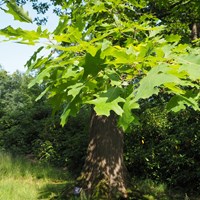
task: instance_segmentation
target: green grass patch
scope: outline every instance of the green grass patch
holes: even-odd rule
[[[60,194],[64,188],[68,180],[69,182],[71,179],[68,173],[60,169],[56,169],[46,165],[39,164],[26,159],[22,157],[14,157],[7,153],[2,153],[1,151],[0,156],[0,199],[7,200],[25,200],[52,199]]]
[[[88,198],[76,198],[73,194],[74,180],[69,173],[61,169],[57,169],[50,166],[46,164],[46,165],[35,162],[33,160],[18,156],[14,157],[7,153],[0,152],[0,200],[62,200],[62,193],[66,197],[63,199],[74,199],[85,200]],[[184,191],[175,189],[171,190],[165,184],[157,183],[149,179],[145,180],[133,178],[130,185],[130,194],[128,200],[185,200],[189,198],[191,200],[199,200],[199,194],[188,194]]]

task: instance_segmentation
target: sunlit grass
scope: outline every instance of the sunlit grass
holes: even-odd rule
[[[73,184],[74,184],[73,180],[68,173],[60,169],[56,169],[51,167],[47,165],[43,165],[33,162],[22,157],[14,157],[7,153],[0,152],[0,200],[53,200],[57,199],[62,200],[59,197],[68,184],[70,191],[70,199],[74,199],[72,191]],[[129,199],[132,200],[182,200],[186,199],[187,194],[183,191],[170,191],[165,184],[157,183],[149,179],[145,180],[136,179],[134,178],[131,185]],[[199,197],[193,197],[188,194],[191,200],[199,200]],[[82,200],[82,198],[76,198]]]
[[[61,170],[58,170],[46,165],[46,166],[34,163],[31,162],[21,157],[15,157],[15,158],[10,155],[6,153],[0,153],[0,199],[5,200],[23,200],[50,199],[57,195],[61,192],[65,184],[67,179],[69,180],[69,175]]]

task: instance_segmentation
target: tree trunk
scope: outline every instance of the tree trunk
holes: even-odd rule
[[[200,36],[200,23],[193,23],[191,29],[191,36],[192,40],[195,40],[199,38]]]
[[[90,139],[87,152],[87,155],[83,171],[81,177],[81,186],[86,194],[91,197],[95,196],[98,192],[99,198],[104,199],[115,199],[117,195],[127,198],[126,185],[126,168],[124,164],[123,157],[123,133],[117,126],[116,118],[113,112],[109,117],[103,116],[97,116],[93,110],[91,118],[90,131]]]

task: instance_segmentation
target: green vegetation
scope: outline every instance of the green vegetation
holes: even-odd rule
[[[33,160],[19,156],[14,157],[7,153],[1,152],[0,155],[0,199],[8,200],[31,199],[29,200],[46,199],[52,199],[57,196],[61,193],[67,182],[71,180],[70,176],[64,171],[53,168],[47,165],[38,164]]]
[[[79,199],[90,199],[94,200],[103,199],[113,200],[118,199],[194,199],[199,197],[199,189],[200,167],[199,163],[200,115],[200,56],[199,39],[200,35],[199,14],[200,7],[197,0],[189,1],[163,1],[111,0],[103,1],[99,0],[69,1],[51,0],[52,5],[59,5],[59,24],[52,33],[40,27],[34,31],[29,31],[9,26],[0,30],[0,35],[23,44],[33,45],[45,40],[47,42],[37,50],[26,64],[30,72],[34,72],[34,76],[17,73],[9,76],[4,69],[0,71],[1,80],[0,91],[0,148],[14,156],[13,163],[18,163],[16,159],[20,154],[24,156],[31,155],[36,161],[44,166],[51,164],[68,170],[76,180],[66,186],[63,190],[63,199],[74,199],[73,190],[75,186],[82,188]],[[4,1],[6,9],[2,9],[7,13],[13,15],[14,19],[27,23],[31,21],[28,15],[19,5],[27,1]],[[47,4],[38,4],[34,7],[40,13],[45,13],[48,9]],[[39,52],[50,50],[48,55],[41,57]],[[19,172],[26,177],[26,169]]]
[[[59,116],[51,117],[51,110],[45,97],[41,100],[37,102],[34,101],[34,94],[38,94],[42,88],[36,87],[28,91],[26,81],[34,78],[24,74],[16,73],[9,75],[2,69],[0,72],[2,80],[4,84],[1,84],[1,105],[0,132],[1,150],[5,153],[1,153],[1,190],[2,198],[12,200],[20,197],[24,199],[37,199],[41,194],[45,200],[57,195],[60,199],[64,193],[63,199],[68,199],[72,198],[75,184],[75,179],[82,169],[86,155],[88,136],[87,132],[89,123],[90,111],[88,107],[83,108],[76,118],[70,118],[67,125],[62,128],[59,124]],[[125,135],[124,156],[125,162],[130,175],[129,186],[128,190],[129,194],[129,199],[142,200],[152,199],[169,200],[173,199],[177,200],[181,200],[185,198],[185,192],[192,199],[198,199],[199,193],[199,175],[200,165],[198,161],[199,157],[200,147],[199,143],[200,139],[200,113],[190,108],[182,111],[177,114],[167,112],[165,105],[165,98],[159,97],[146,101],[141,102],[142,109],[137,114],[140,119],[140,124],[130,126]],[[19,105],[19,99],[14,94],[20,94],[21,100]],[[12,111],[6,112],[11,107]],[[30,97],[28,101],[25,97]],[[21,121],[19,121],[19,112]]]
[[[58,169],[51,167],[46,164],[38,164],[36,161],[29,157],[24,157],[20,156],[14,157],[7,153],[1,151],[0,156],[0,198],[7,200],[17,200],[22,199],[39,200],[37,199],[50,200],[57,199],[63,200],[67,198],[70,199],[78,199],[74,196],[73,198],[73,184],[75,180],[72,178],[66,170]],[[138,177],[138,179],[134,178],[131,185],[129,199],[132,200],[174,200],[180,200],[184,199],[187,193],[183,193],[185,192],[179,188],[174,190],[168,189],[166,184],[159,184],[149,179],[142,179]],[[199,198],[194,196],[190,196],[190,200],[196,200]],[[82,196],[81,200],[87,200],[82,193]]]

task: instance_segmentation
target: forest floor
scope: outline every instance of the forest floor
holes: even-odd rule
[[[74,180],[70,174],[66,170],[54,168],[48,165],[40,164],[33,160],[21,157],[14,157],[6,153],[0,153],[0,200],[53,200],[57,199],[61,200],[61,197],[64,190],[66,193],[66,185],[70,188],[73,184]],[[188,194],[181,190],[170,190],[163,184],[157,184],[150,180],[142,180],[134,179],[131,190],[134,191],[130,196],[129,200],[200,200],[200,196]]]

